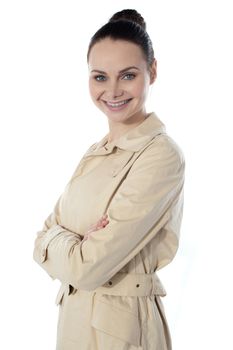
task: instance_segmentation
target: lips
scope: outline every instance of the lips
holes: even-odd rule
[[[114,104],[110,104],[109,101],[104,101],[103,99],[103,101],[110,111],[114,112],[118,112],[126,108],[129,104],[129,103],[132,99],[131,97],[130,99],[119,101],[114,103],[118,103],[116,105]]]
[[[109,105],[113,105],[125,102],[129,102],[132,98],[128,99],[119,101],[106,101],[104,100],[105,103]]]

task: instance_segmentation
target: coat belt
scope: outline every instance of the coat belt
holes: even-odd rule
[[[118,272],[109,280],[103,285],[92,291],[96,294],[105,294],[119,296],[152,296],[154,295],[165,296],[166,292],[161,282],[156,273],[134,273],[136,274]],[[60,304],[59,303],[62,297],[67,290],[67,295],[76,293],[77,289],[70,285],[66,284],[62,284],[58,292],[56,299],[56,304]]]
[[[133,274],[119,272],[119,273],[115,274],[112,278],[103,285],[95,289],[96,294],[104,294],[120,296],[151,296],[156,295],[165,296],[166,292],[161,282],[156,273],[137,273]]]

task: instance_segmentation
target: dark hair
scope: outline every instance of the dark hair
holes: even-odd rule
[[[114,14],[105,25],[102,26],[92,37],[88,47],[87,58],[87,62],[88,62],[91,49],[96,43],[107,37],[109,37],[114,40],[125,40],[137,44],[141,48],[145,58],[147,65],[148,71],[154,59],[154,52],[152,42],[146,30],[146,24],[143,18],[136,10],[132,9],[125,9]]]

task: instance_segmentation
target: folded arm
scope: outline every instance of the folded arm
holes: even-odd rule
[[[82,240],[81,236],[57,224],[56,217],[59,213],[59,200],[48,220],[35,242],[33,257],[51,277],[70,284],[77,288],[88,290],[92,290],[104,284],[134,257],[148,243],[155,237],[171,218],[171,215],[181,216],[182,212],[184,177],[185,162],[183,156],[176,148],[163,140],[159,140],[157,145],[153,144],[145,150],[135,162],[113,198],[107,210],[109,224],[90,236],[88,240]],[[174,232],[174,242],[177,238]],[[174,247],[177,244],[173,242]]]

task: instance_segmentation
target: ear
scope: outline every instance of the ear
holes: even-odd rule
[[[157,61],[154,57],[153,63],[151,64],[150,71],[150,84],[153,84],[157,77]]]

